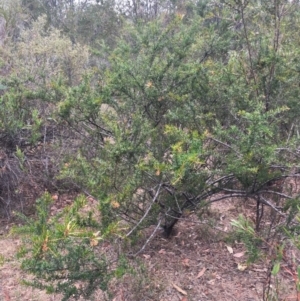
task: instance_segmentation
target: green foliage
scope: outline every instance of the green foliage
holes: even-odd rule
[[[85,219],[91,220],[91,214],[86,217],[80,210],[85,205],[85,199],[79,196],[70,207],[64,209],[62,213],[52,216],[49,211],[53,198],[47,193],[37,200],[36,213],[36,219],[31,219],[23,216],[26,223],[23,227],[14,229],[15,232],[24,233],[26,238],[23,246],[19,254],[22,258],[22,268],[29,273],[34,274],[34,279],[23,281],[27,284],[41,289],[45,289],[48,293],[58,292],[63,294],[63,300],[67,300],[71,297],[75,297],[84,296],[85,298],[91,295],[95,289],[107,290],[107,283],[111,276],[108,270],[106,259],[101,253],[97,246],[104,239],[106,234],[102,234],[98,231],[86,223]],[[80,286],[76,284],[80,282]]]
[[[299,220],[299,214],[300,210],[299,203],[299,198],[297,197],[298,198],[293,198],[287,201],[285,205],[284,210],[286,212],[288,212],[288,216],[286,222],[285,228],[288,233],[292,233],[299,234],[300,232],[300,228],[298,223],[297,223]]]
[[[83,146],[80,155],[74,160],[70,160],[68,167],[61,172],[64,177],[70,177],[85,187],[101,201],[101,208],[111,220],[116,213],[127,214],[129,219],[141,218],[145,211],[137,208],[142,206],[146,208],[149,201],[148,190],[154,188],[157,183],[165,181],[189,191],[204,189],[207,174],[199,169],[205,158],[201,158],[203,137],[196,129],[192,130],[195,126],[187,117],[192,112],[194,87],[201,78],[206,79],[200,64],[192,63],[192,59],[197,53],[203,60],[206,45],[199,39],[198,22],[186,26],[179,17],[174,17],[162,31],[163,21],[159,20],[137,27],[128,27],[124,39],[120,40],[118,46],[110,55],[110,67],[106,72],[101,85],[93,89],[88,78],[79,86],[70,91],[64,101],[60,103],[59,110],[60,115],[71,123],[90,140],[87,148]],[[147,225],[150,220],[155,221],[157,214],[157,207],[153,206],[149,215],[144,220],[143,225]],[[176,198],[166,197],[167,206],[176,207]],[[133,196],[142,193],[139,199]]]
[[[19,32],[19,38],[8,53],[2,51],[9,59],[1,61],[1,69],[6,76],[1,77],[0,122],[1,139],[17,159],[23,172],[29,170],[27,146],[37,146],[43,140],[45,150],[47,137],[56,150],[51,156],[55,160],[65,154],[58,179],[65,180],[98,200],[101,219],[96,221],[91,213],[81,215],[83,200],[79,199],[60,215],[50,216],[50,195],[43,196],[37,203],[37,219],[27,219],[28,225],[23,228],[32,244],[22,250],[24,268],[36,275],[33,285],[52,291],[64,292],[65,297],[87,295],[96,287],[107,284],[107,264],[96,247],[104,238],[115,234],[123,238],[119,230],[120,220],[125,224],[123,230],[129,230],[125,238],[152,224],[162,225],[168,235],[185,210],[203,208],[213,202],[227,198],[252,199],[258,201],[256,229],[263,218],[261,207],[269,206],[274,214],[287,212],[286,233],[299,233],[299,192],[276,184],[280,180],[296,178],[299,167],[299,58],[300,40],[297,34],[300,28],[299,3],[282,1],[221,1],[211,3],[207,1],[159,1],[159,9],[153,15],[153,8],[139,6],[140,12],[125,6],[123,16],[116,14],[108,0],[76,7],[71,2],[59,1],[57,7],[49,2],[31,0],[22,2],[34,15],[34,22]],[[261,244],[266,243],[247,219],[241,217],[233,222],[240,240],[246,244],[250,262],[259,258]],[[113,276],[122,277],[129,267],[123,257]],[[280,259],[277,253],[273,268],[273,275],[279,273]],[[76,281],[84,281],[83,289],[76,287]],[[78,41],[92,45],[91,52],[87,45],[80,45]],[[64,31],[72,41],[63,36]]]
[[[11,139],[13,145],[13,140],[17,139],[23,132],[26,137],[22,138],[28,141],[23,141],[24,145],[26,143],[30,144],[36,142],[40,136],[41,119],[38,115],[38,111],[34,107],[33,102],[28,101],[24,95],[24,92],[27,90],[19,84],[21,83],[16,79],[8,83],[9,84],[9,88],[5,94],[0,97],[0,131],[4,137],[6,135],[7,139]],[[19,141],[14,142],[17,144]]]
[[[237,178],[242,185],[242,187],[251,192],[260,189],[264,184],[270,180],[280,176],[280,172],[275,168],[271,168],[272,165],[280,166],[283,162],[281,155],[276,150],[283,144],[280,140],[279,133],[278,119],[277,118],[279,114],[286,111],[286,108],[279,108],[275,111],[264,112],[264,110],[259,103],[253,112],[241,111],[237,112],[236,119],[240,126],[233,125],[228,129],[224,129],[218,124],[216,128],[216,132],[221,141],[226,141],[227,148],[225,161],[227,168],[227,172],[235,174]],[[251,102],[248,107],[251,111]]]
[[[73,45],[59,30],[52,27],[45,29],[46,21],[46,16],[43,15],[33,22],[31,27],[21,32],[19,44],[17,43],[13,53],[14,70],[16,75],[26,83],[30,82],[36,88],[48,91],[52,86],[52,82],[55,82],[60,75],[70,85],[74,85],[80,80],[82,75],[85,73],[89,55],[87,46],[83,45]]]
[[[42,16],[46,16],[45,28],[53,27],[57,29],[61,32],[74,43],[83,43],[97,48],[102,40],[105,40],[108,44],[112,44],[121,26],[121,23],[114,8],[114,1],[96,1],[77,1],[77,2],[61,0],[52,3],[46,0],[21,0],[23,9],[30,17],[33,22]]]
[[[203,17],[194,16],[191,20],[185,19],[179,14],[168,19],[158,18],[152,22],[131,24],[124,28],[123,34],[114,50],[109,53],[108,60],[103,66],[99,85],[93,85],[92,77],[86,78],[78,87],[74,87],[59,104],[59,115],[81,133],[85,140],[77,159],[71,158],[61,177],[68,177],[87,189],[101,201],[101,208],[108,218],[106,224],[118,216],[135,223],[142,218],[141,226],[154,222],[160,210],[164,215],[179,217],[187,206],[201,206],[206,197],[224,191],[243,197],[260,197],[262,191],[269,190],[269,184],[283,176],[283,171],[290,171],[296,162],[296,135],[283,131],[283,123],[292,124],[290,102],[282,95],[289,94],[292,82],[282,81],[280,100],[274,91],[276,83],[289,74],[289,69],[283,62],[285,57],[278,41],[268,48],[273,33],[264,23],[256,25],[249,17],[253,14],[259,19],[274,13],[250,5],[240,8],[244,15],[241,26],[245,29],[227,33],[238,17],[232,7],[225,5],[222,10],[211,7]],[[158,188],[163,186],[156,201],[160,208],[150,204]],[[225,19],[219,24],[211,19],[218,13]],[[260,39],[253,33],[254,29],[261,34]],[[271,77],[266,82],[266,73]],[[258,52],[253,51],[259,45]],[[236,42],[230,43],[231,38]]]
[[[271,272],[273,276],[275,276],[279,273],[280,269],[280,263],[278,262],[276,262],[273,267],[272,272]]]
[[[255,231],[249,220],[245,219],[244,217],[240,215],[238,219],[239,220],[232,220],[231,225],[236,228],[235,229],[237,235],[240,240],[244,243],[247,250],[248,260],[249,262],[253,262],[258,259],[261,253],[259,248],[261,245],[263,241],[262,239]]]

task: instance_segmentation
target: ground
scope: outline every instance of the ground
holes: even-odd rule
[[[224,202],[214,204],[207,215],[201,219],[192,213],[184,218],[179,222],[170,238],[166,239],[161,231],[154,238],[137,257],[128,259],[134,270],[120,279],[115,279],[110,283],[111,301],[209,301],[218,300],[259,301],[263,300],[274,301],[297,301],[294,277],[295,272],[294,264],[297,260],[297,250],[286,248],[285,258],[289,259],[282,264],[279,276],[269,278],[272,259],[272,255],[267,253],[257,262],[247,265],[247,259],[245,246],[231,235],[231,220],[241,214],[251,216],[251,205],[237,205],[232,199]],[[48,295],[43,292],[22,285],[22,280],[26,275],[20,268],[20,263],[16,255],[21,242],[19,237],[9,235],[9,228],[13,225],[4,220],[1,227],[0,272],[0,301],[39,301],[61,300],[59,295]],[[107,300],[99,290],[91,300]],[[149,236],[154,228],[150,227],[144,231],[140,241]],[[115,249],[111,245],[111,250]],[[135,247],[139,247],[138,243]]]

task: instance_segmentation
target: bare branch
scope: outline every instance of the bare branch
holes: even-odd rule
[[[243,156],[242,155],[232,147],[229,145],[223,142],[212,137],[210,137],[208,138],[226,147],[231,149],[237,154],[238,154],[239,157]]]
[[[207,203],[207,205],[215,202],[220,201],[227,198],[231,198],[246,197],[246,193],[242,194],[231,194],[224,196],[214,199],[207,201],[206,205]]]
[[[152,201],[150,205],[143,216],[140,220],[126,235],[127,237],[132,234],[132,233],[142,222],[147,216],[153,205],[156,201],[158,197],[162,184],[159,184],[159,186],[154,197],[153,197]]]
[[[135,257],[141,253],[149,243],[152,239],[159,228],[161,224],[161,221],[163,220],[160,219],[156,227],[152,233],[143,246],[138,252],[132,255],[128,255],[134,257]]]
[[[273,194],[281,196],[287,199],[292,199],[294,198],[283,193],[278,192],[271,190],[263,190],[259,192],[260,194],[265,193]]]
[[[281,216],[286,217],[279,209],[274,206],[271,202],[267,200],[262,196],[260,196],[260,198],[259,202],[266,205],[270,207],[275,211],[281,215]]]
[[[234,176],[233,174],[229,174],[231,175],[227,175],[220,178],[216,180],[209,184],[211,186],[212,186],[217,183],[222,181],[223,180],[227,179],[228,180],[235,177]]]

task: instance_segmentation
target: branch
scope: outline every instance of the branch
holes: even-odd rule
[[[230,189],[222,188],[222,192],[223,191],[231,193],[246,194],[246,192],[242,190],[238,190]]]
[[[224,196],[208,201],[207,204],[208,205],[215,202],[228,198],[239,197],[246,197],[246,193],[242,194],[233,194]]]
[[[263,190],[258,193],[262,194],[260,193],[266,193],[278,195],[283,197],[287,199],[292,199],[294,198],[283,193],[278,192],[271,190]]]
[[[156,227],[152,233],[143,246],[138,252],[132,255],[128,255],[134,257],[135,257],[141,253],[145,248],[154,236],[157,231],[159,228],[161,224],[161,219],[160,219]]]
[[[247,30],[246,23],[245,19],[244,10],[248,4],[248,1],[246,1],[246,3],[242,6],[240,10],[243,26],[244,33],[245,35],[247,45],[247,49],[249,57],[250,67],[250,71],[253,78],[256,89],[256,93],[258,97],[259,96],[259,92],[257,86],[256,74],[255,74],[254,70],[252,54],[251,49],[250,43]]]
[[[214,188],[207,192],[207,191],[197,196],[196,196],[194,200],[198,203],[202,201],[201,200],[205,199],[212,196],[213,195],[217,193],[221,192],[221,190],[217,188]]]
[[[266,205],[270,207],[282,216],[285,217],[285,215],[280,211],[271,203],[262,196],[260,196],[261,200],[260,198],[259,202]]]
[[[242,155],[232,147],[231,146],[227,144],[212,137],[210,137],[208,138],[230,149],[232,149],[235,153],[239,155],[240,158]]]
[[[159,184],[159,186],[154,197],[153,197],[152,201],[150,205],[143,216],[140,220],[126,235],[127,238],[142,222],[146,217],[151,209],[153,205],[156,201],[160,191],[162,184]]]
[[[229,174],[229,175],[224,176],[216,180],[209,184],[211,186],[212,186],[217,183],[225,179],[229,180],[230,179],[234,178],[234,175],[233,174]]]
[[[277,148],[276,151],[280,152],[281,151],[285,151],[295,156],[299,157],[299,153],[298,155],[297,152],[294,152],[292,151],[288,148]],[[290,138],[290,132],[289,134],[288,141]]]
[[[213,226],[208,222],[204,221],[198,221],[197,219],[197,221],[190,219],[189,218],[189,223],[197,224],[201,224],[206,225],[214,229],[222,232],[227,233],[227,231],[225,231],[217,227]],[[176,217],[171,215],[167,213],[166,216],[170,217],[174,219],[177,219],[179,221],[183,221],[187,219],[184,217]]]

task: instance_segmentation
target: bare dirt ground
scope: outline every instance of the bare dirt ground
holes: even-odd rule
[[[198,217],[192,214],[179,222],[172,236],[167,240],[160,232],[137,258],[128,259],[133,268],[132,272],[119,279],[114,279],[110,286],[111,295],[110,300],[117,301],[207,301],[220,300],[259,301],[263,300],[274,301],[297,301],[297,295],[292,266],[293,260],[296,260],[296,251],[288,249],[285,255],[290,259],[290,264],[286,263],[282,265],[279,275],[275,278],[269,279],[270,263],[273,257],[266,255],[254,264],[246,265],[247,258],[245,246],[234,239],[229,235],[231,228],[230,221],[241,213],[249,215],[252,207],[238,206],[232,200],[214,204],[205,219],[200,221]],[[20,238],[7,235],[10,225],[3,220],[0,231],[0,301],[41,301],[61,300],[61,296],[52,295],[21,285],[25,275],[20,268],[20,263],[16,256],[17,249],[20,245]],[[91,300],[107,300],[99,290]],[[268,299],[263,299],[263,290],[269,287]],[[154,230],[151,227],[144,232],[145,237]]]

